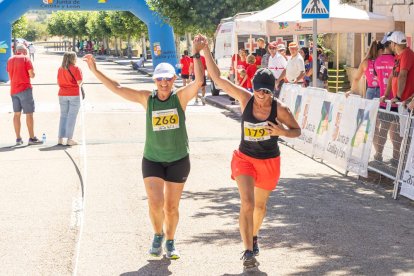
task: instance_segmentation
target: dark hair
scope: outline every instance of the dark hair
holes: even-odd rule
[[[300,49],[304,52],[305,56],[304,58],[305,62],[307,60],[309,60],[309,49],[307,47],[303,47]]]
[[[184,55],[188,55],[188,50],[184,50]]]

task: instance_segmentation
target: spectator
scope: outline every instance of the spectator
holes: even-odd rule
[[[263,68],[268,68],[268,63],[270,55],[269,50],[268,44],[265,49],[266,51],[266,52],[262,57],[260,67]]]
[[[189,71],[190,69],[191,59],[188,55],[188,50],[185,50],[180,60],[181,70],[181,77],[183,82],[183,86],[186,86],[190,81],[189,77],[190,73]]]
[[[32,91],[32,87],[30,82],[30,78],[34,78],[35,76],[34,70],[30,58],[27,57],[27,48],[21,44],[16,46],[16,54],[9,59],[7,63],[7,69],[10,79],[11,96],[13,105],[14,116],[13,121],[16,137],[16,145],[22,145],[23,141],[20,133],[21,127],[21,111],[26,115],[26,122],[30,138],[29,137],[28,145],[34,145],[43,143],[34,135],[34,123],[33,114],[35,110],[35,106]]]
[[[277,52],[284,57],[287,62],[288,58],[286,51],[286,48],[284,44],[278,44],[277,47]]]
[[[255,60],[256,59],[254,55],[250,55],[247,57],[247,61],[248,65],[246,70],[247,80],[246,88],[251,92],[253,92],[253,88],[252,81],[256,72],[258,68],[257,64]]]
[[[63,57],[62,64],[58,71],[57,80],[59,86],[59,90],[60,118],[58,138],[58,145],[63,145],[63,139],[67,137],[67,145],[70,146],[77,145],[77,142],[73,138],[74,130],[78,113],[80,108],[80,94],[79,92],[82,81],[82,73],[79,67],[76,66],[77,57],[75,52],[66,52]]]
[[[367,87],[366,94],[367,99],[380,98],[380,90],[379,83],[377,77],[374,73],[374,66],[375,60],[378,56],[378,53],[381,48],[381,44],[376,41],[373,41],[370,46],[369,50],[366,56],[363,61],[359,64],[358,70],[352,82],[351,88],[347,95],[351,93],[362,95],[358,90],[358,83],[361,78],[365,73]]]
[[[34,43],[30,43],[28,47],[29,52],[30,56],[30,59],[34,61],[34,57],[36,50],[33,44]]]
[[[291,54],[291,58],[287,61],[286,69],[284,70],[283,71],[279,78],[278,78],[276,83],[279,84],[283,79],[285,82],[294,83],[303,83],[303,79],[305,75],[305,68],[304,61],[301,55],[298,54],[298,44],[295,42],[291,42],[289,45],[289,50]]]
[[[392,103],[401,102],[405,104],[410,102],[409,106],[413,106],[412,101],[414,97],[414,53],[411,49],[407,47],[407,40],[405,34],[399,31],[394,31],[387,39],[390,43],[391,50],[396,54],[396,59],[391,78],[388,82],[385,94],[381,99],[382,103],[390,95],[391,91],[393,96]],[[397,166],[400,154],[400,147],[401,137],[397,134],[393,143],[393,157],[391,160],[391,164],[395,167]],[[397,133],[400,132],[398,128]]]
[[[267,52],[265,48],[265,40],[263,38],[259,38],[257,39],[258,49],[256,49],[255,57],[256,61],[256,64],[259,68],[261,65],[262,58]]]
[[[400,135],[397,133],[399,117],[397,116],[398,108],[397,104],[392,104],[390,111],[396,114],[392,114],[383,112],[379,112],[378,115],[379,120],[376,121],[376,125],[373,144],[376,152],[373,159],[382,162],[383,160],[382,154],[389,132],[392,142],[395,141],[398,149],[399,146],[396,137],[393,135]],[[391,47],[391,42],[386,40],[391,33],[387,33],[381,42],[384,48],[384,53],[376,58],[374,66],[375,73],[378,79],[380,90],[380,96],[384,97],[388,81],[392,73],[392,71],[395,61],[395,57],[392,52]],[[387,104],[381,101],[380,105],[380,109],[385,110]],[[392,100],[390,94],[387,99]]]
[[[313,72],[312,67],[312,62],[310,57],[309,50],[307,47],[302,47],[299,52],[303,59],[304,59],[305,71],[304,81],[303,83],[304,87],[308,87],[310,84],[312,80],[312,76]]]

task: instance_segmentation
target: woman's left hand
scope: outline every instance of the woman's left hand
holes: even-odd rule
[[[268,121],[267,120],[268,126],[265,126],[265,128],[269,133],[272,136],[285,136],[286,129],[284,128],[282,124],[276,124],[272,122]]]

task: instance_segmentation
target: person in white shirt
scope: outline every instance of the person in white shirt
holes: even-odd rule
[[[271,42],[268,47],[270,54],[270,55],[268,63],[268,67],[272,72],[276,80],[277,79],[278,79],[286,67],[287,63],[286,59],[278,52],[278,46],[276,42]]]
[[[34,55],[36,51],[35,47],[34,47],[33,43],[30,43],[28,47],[29,52],[30,56],[30,59],[34,61]]]
[[[288,60],[286,68],[281,74],[277,80],[276,82],[277,86],[282,80],[284,80],[290,83],[302,83],[305,75],[305,68],[304,61],[302,57],[298,52],[298,44],[295,42],[291,42],[289,45],[289,49],[291,54],[291,58]]]

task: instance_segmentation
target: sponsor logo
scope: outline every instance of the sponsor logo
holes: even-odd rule
[[[53,4],[54,0],[43,0],[43,3],[46,4]]]

